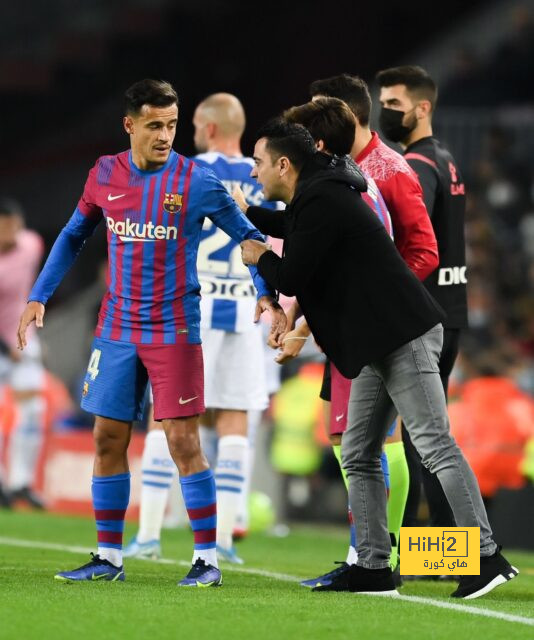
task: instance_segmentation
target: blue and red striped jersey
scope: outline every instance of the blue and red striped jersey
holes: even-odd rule
[[[172,344],[182,339],[194,344],[200,342],[199,328],[200,316],[199,306],[200,290],[196,266],[197,255],[204,218],[209,219],[237,242],[250,238],[263,240],[263,236],[256,230],[241,212],[222,184],[211,171],[172,151],[165,165],[156,171],[142,171],[133,164],[130,150],[117,155],[100,157],[89,173],[82,196],[72,216],[58,238],[28,299],[46,303],[70,266],[84,243],[102,219],[106,221],[108,245],[108,288],[101,305],[95,334],[99,337],[121,341],[146,344]],[[259,296],[273,293],[254,268],[250,270]]]

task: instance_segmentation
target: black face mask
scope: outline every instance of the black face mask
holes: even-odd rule
[[[379,117],[379,126],[385,137],[392,142],[400,142],[406,139],[410,133],[410,132],[414,130],[417,124],[417,120],[414,118],[412,126],[406,126],[402,124],[402,121],[407,112],[400,111],[383,107],[381,110]]]

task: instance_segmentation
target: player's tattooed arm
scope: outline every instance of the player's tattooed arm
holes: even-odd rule
[[[311,331],[306,321],[304,319],[295,329],[284,334],[280,341],[280,352],[275,359],[277,363],[282,364],[297,357],[300,353],[307,339],[310,335]]]
[[[271,296],[261,296],[257,302],[254,321],[258,322],[262,313],[265,311],[269,311],[271,318],[271,325],[270,338],[276,339],[275,338],[285,332],[287,323],[287,318],[280,304]]]
[[[294,302],[286,313],[287,321],[286,330],[282,333],[277,335],[271,334],[269,335],[267,343],[271,348],[276,349],[281,348],[283,345],[284,337],[295,330],[296,322],[303,314],[297,300],[294,300]],[[309,335],[309,331],[308,333],[298,333],[294,335],[302,337],[305,335]],[[303,327],[303,324],[299,325],[299,329]]]

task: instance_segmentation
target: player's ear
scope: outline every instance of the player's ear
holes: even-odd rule
[[[281,156],[278,161],[279,162],[280,172],[280,177],[281,177],[287,173],[289,169],[290,165],[290,163],[289,159],[285,156]]]
[[[432,106],[429,100],[422,100],[417,104],[416,109],[416,115],[419,117],[426,117],[430,114],[432,110]]]
[[[217,124],[213,122],[208,122],[206,125],[206,130],[207,136],[210,140],[211,139],[215,137],[217,133]]]
[[[125,116],[123,119],[123,125],[126,132],[126,133],[131,134],[133,133],[133,119],[129,116]]]

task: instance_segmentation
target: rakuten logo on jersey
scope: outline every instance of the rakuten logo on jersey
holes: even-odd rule
[[[173,226],[155,225],[150,221],[142,224],[131,220],[127,218],[123,221],[116,221],[111,217],[107,216],[106,220],[108,229],[117,236],[124,242],[132,242],[136,241],[147,242],[152,242],[156,240],[173,240],[177,239],[178,231],[177,227]]]
[[[466,266],[459,267],[455,266],[453,267],[444,267],[439,269],[438,280],[438,285],[443,286],[463,284],[467,284],[466,271]]]

